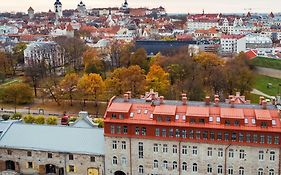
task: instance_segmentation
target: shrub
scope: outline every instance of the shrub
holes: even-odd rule
[[[47,124],[50,125],[57,125],[58,118],[54,116],[50,117],[48,117],[46,121]]]
[[[3,114],[2,117],[3,120],[5,121],[9,120],[10,116],[6,114]]]
[[[93,122],[98,124],[99,129],[100,128],[103,128],[104,127],[104,123],[103,119],[99,118],[95,118],[94,120],[93,118]]]
[[[10,119],[13,120],[20,120],[22,118],[22,114],[20,113],[14,113]]]
[[[43,116],[37,116],[36,118],[35,116],[34,123],[39,124],[45,124],[45,117]]]
[[[29,114],[29,115],[24,116],[23,120],[24,120],[25,123],[30,123],[31,124],[35,122],[35,117]]]
[[[70,117],[69,120],[69,122],[75,122],[77,119],[77,117]]]

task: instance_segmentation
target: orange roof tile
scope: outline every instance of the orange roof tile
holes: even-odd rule
[[[169,105],[159,105],[161,106],[156,106],[154,109],[153,114],[160,115],[175,115],[176,111],[176,106],[174,105],[175,106]]]
[[[244,116],[243,109],[235,108],[221,108],[221,118],[226,118],[230,119],[228,118],[239,119],[244,119]]]
[[[269,111],[267,110],[261,110],[255,109],[257,110],[253,110],[255,111],[256,119],[259,120],[272,120],[272,118]]]
[[[209,107],[205,107],[193,106],[188,106],[186,113],[187,116],[191,116],[204,117],[209,117]]]
[[[132,105],[131,103],[112,103],[110,107],[109,107],[107,111],[110,112],[115,112],[128,113]]]

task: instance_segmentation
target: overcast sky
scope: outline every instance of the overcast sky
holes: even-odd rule
[[[272,11],[273,12],[281,12],[281,0],[128,0],[129,6],[132,7],[157,7],[162,6],[166,8],[169,13],[196,13],[200,12],[204,9],[206,13],[219,12],[227,12],[231,13],[238,12],[242,13],[248,12],[251,7],[251,12],[264,12],[268,13]],[[0,0],[0,12],[15,11],[20,11],[25,12],[31,5],[35,11],[48,11],[49,9],[53,10],[53,5],[55,0]],[[125,0],[83,0],[87,7],[87,8],[102,7],[119,7]],[[63,5],[63,9],[74,9],[81,0],[61,0]]]

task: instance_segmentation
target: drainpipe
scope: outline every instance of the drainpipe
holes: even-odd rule
[[[104,169],[102,173],[102,175],[106,174],[105,161],[105,156],[104,154],[103,159]]]
[[[182,170],[181,165],[181,141],[179,141],[179,175],[181,175]]]
[[[279,157],[278,170],[278,174],[280,174],[281,172],[280,168],[281,158],[281,147],[279,147]]]
[[[130,175],[134,175],[132,173],[132,150],[131,141],[131,137],[129,137],[130,147],[130,154],[129,152],[130,156],[129,154],[130,160]]]
[[[230,144],[226,147],[224,153],[225,151],[225,156],[224,169],[224,175],[227,175],[227,166],[226,168],[227,164],[227,152],[228,148],[232,145]]]
[[[65,152],[64,157],[64,174],[67,175],[67,170],[66,172],[67,166],[66,168],[67,164],[66,166],[66,160],[67,154]]]

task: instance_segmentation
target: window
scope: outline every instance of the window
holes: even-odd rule
[[[157,128],[155,130],[155,136],[160,136],[160,130],[161,129]]]
[[[136,127],[135,130],[135,134],[138,135],[139,135],[139,131],[140,133],[139,128],[140,127]]]
[[[166,122],[170,122],[171,121],[171,117],[166,117]]]
[[[269,175],[274,175],[274,169],[270,169],[269,171]]]
[[[202,133],[203,137],[203,139],[206,140],[208,139],[208,131],[203,131],[203,135]]]
[[[236,141],[237,139],[236,133],[234,131],[231,136],[232,141]]]
[[[126,134],[128,133],[128,127],[127,126],[123,126],[123,133]]]
[[[173,170],[177,169],[177,162],[175,161],[173,161]]]
[[[234,123],[235,126],[239,126],[239,123],[241,123],[237,120],[235,120]]]
[[[223,133],[219,132],[217,134],[217,140],[222,140],[222,134]]]
[[[210,139],[213,140],[215,139],[215,135],[213,131],[211,131],[210,134]]]
[[[222,174],[223,170],[222,165],[218,165],[217,173],[220,174]]]
[[[187,154],[187,147],[188,146],[184,145],[182,147],[182,154]]]
[[[204,124],[205,123],[205,119],[199,119],[199,123]]]
[[[134,112],[131,112],[130,115],[131,118],[135,117],[134,116]]]
[[[117,126],[116,128],[116,132],[117,134],[121,134],[121,126]]]
[[[230,121],[228,120],[226,120],[225,123],[225,125],[228,125],[226,126],[230,125]]]
[[[95,162],[95,157],[93,156],[90,157],[90,162]]]
[[[267,138],[267,142],[268,144],[272,144],[272,136],[268,135]]]
[[[161,122],[162,121],[162,117],[161,116],[157,116],[156,120],[158,121],[156,122]]]
[[[177,145],[173,145],[173,153],[176,154],[177,154]]]
[[[168,145],[167,144],[163,144],[163,153],[167,153],[168,151]]]
[[[117,149],[117,141],[113,140],[112,147],[113,149]]]
[[[166,137],[166,129],[162,129],[162,137]]]
[[[264,160],[264,151],[259,151],[258,159],[260,160]]]
[[[197,146],[193,146],[192,150],[192,154],[195,155],[199,154],[198,153]]]
[[[122,141],[122,145],[121,146],[122,150],[126,150],[126,141]]]
[[[234,158],[234,150],[233,149],[229,149],[229,158]]]
[[[190,118],[190,123],[195,123],[195,119],[194,118]]]
[[[113,125],[111,125],[111,134],[114,134],[115,132],[115,126]]]
[[[223,150],[224,149],[220,148],[218,150],[218,157],[223,157]]]
[[[143,154],[143,142],[139,142],[138,144],[139,148],[139,158],[143,158],[144,157]]]
[[[211,164],[208,164],[207,167],[207,173],[212,173],[212,168]]]
[[[245,157],[245,151],[244,150],[240,150],[239,153],[239,157],[240,159],[244,159]]]
[[[197,172],[198,170],[197,164],[195,163],[193,163],[192,170],[192,172]]]
[[[31,151],[27,151],[27,156],[30,157],[32,156],[32,152]]]
[[[229,139],[229,133],[225,132],[224,135],[225,142],[226,141],[230,140]]]
[[[180,136],[180,130],[178,129],[176,129],[175,134],[176,138],[179,138]]]
[[[274,151],[270,151],[270,161],[275,161],[275,152]]]
[[[186,138],[187,132],[186,130],[182,130],[182,138]]]
[[[73,154],[69,154],[69,160],[73,160],[74,158]]]
[[[260,143],[263,144],[264,144],[265,140],[265,139],[264,135],[260,135]]]
[[[248,132],[246,135],[246,142],[250,143],[251,141],[251,136]]]
[[[111,115],[112,119],[116,119],[117,118],[116,114],[113,114]]]
[[[142,165],[140,165],[138,169],[139,174],[143,174],[144,173],[144,169]]]
[[[113,156],[112,163],[113,165],[117,165],[118,161],[117,163],[117,157],[115,156]]]
[[[158,168],[158,160],[154,160],[153,164],[153,168]]]
[[[258,171],[258,175],[264,175],[263,169],[261,168],[259,168]]]
[[[7,153],[8,155],[12,155],[12,151],[11,150],[7,150]]]
[[[187,164],[188,163],[184,162],[182,164],[182,169],[183,171],[187,171]]]
[[[142,135],[145,136],[146,134],[146,127],[142,127]]]
[[[163,167],[164,169],[168,169],[168,163],[165,159],[163,162]]]
[[[52,158],[52,153],[48,153],[48,158]]]
[[[158,144],[154,144],[153,149],[154,152],[158,152]]]
[[[200,139],[201,133],[200,135],[200,131],[196,131],[196,139]]]
[[[220,123],[220,117],[216,117],[216,122],[219,123]]]
[[[33,162],[28,162],[28,168],[33,168]]]
[[[121,163],[122,165],[126,165],[127,163],[127,161],[126,157],[122,157],[121,159]]]
[[[265,122],[261,122],[261,127],[265,128],[266,126],[267,128],[267,123]]]
[[[194,131],[192,130],[190,130],[189,133],[189,138],[192,139],[193,139],[194,135]]]
[[[212,156],[212,148],[210,147],[208,147],[207,152],[207,156]]]
[[[229,167],[228,170],[228,175],[233,175],[233,167]]]
[[[69,165],[69,172],[75,172],[75,168],[74,165]]]
[[[243,142],[244,137],[243,133],[239,133],[239,142]]]
[[[124,114],[119,114],[119,119],[124,119]]]
[[[279,144],[279,136],[275,136],[274,139],[274,144]]]
[[[169,129],[169,137],[173,137],[174,133],[173,129],[171,129],[173,128]]]
[[[256,135],[255,133],[253,136],[253,142],[256,143],[257,143],[258,137],[257,133]]]
[[[244,175],[244,167],[239,167],[239,175]]]

